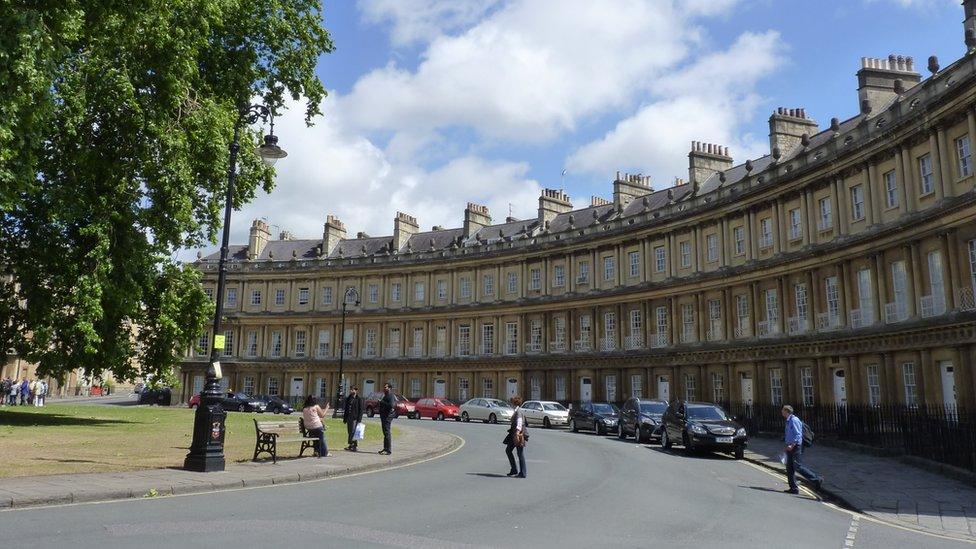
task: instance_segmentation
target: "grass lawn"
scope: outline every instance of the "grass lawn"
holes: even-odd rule
[[[193,410],[179,407],[168,408],[141,406],[86,406],[51,404],[44,407],[0,407],[0,478],[53,474],[121,471],[156,468],[181,467],[192,438]],[[226,423],[225,452],[227,463],[252,459],[255,442],[254,418],[261,420],[284,419],[299,419],[300,413],[282,415],[228,412]],[[340,421],[329,419],[326,425],[327,443],[331,453],[346,446],[346,428]],[[383,440],[378,424],[367,423],[367,449]],[[279,457],[296,457],[300,443],[288,443],[279,448]]]

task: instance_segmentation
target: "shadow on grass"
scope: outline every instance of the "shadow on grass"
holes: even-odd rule
[[[121,424],[128,424],[133,422],[120,419],[114,419],[83,417],[60,414],[24,412],[13,410],[2,410],[0,414],[0,425],[17,426],[87,426]]]

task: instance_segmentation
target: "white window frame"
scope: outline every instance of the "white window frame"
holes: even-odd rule
[[[790,222],[789,237],[792,240],[797,240],[802,238],[802,220],[801,213],[799,208],[797,208],[788,210],[789,222]]]
[[[724,402],[725,400],[724,375],[715,372],[711,372],[711,379],[713,395],[712,398],[714,402],[719,403]]]
[[[493,378],[487,377],[482,377],[482,398],[490,399],[494,399],[494,382]]]
[[[778,406],[783,403],[783,389],[782,368],[772,368],[769,370],[770,382],[770,393],[771,405]]]
[[[225,303],[225,307],[237,307],[237,288],[230,287],[232,288],[227,288],[226,295]]]
[[[836,276],[829,276],[824,278],[826,307],[827,311],[828,319],[835,319],[839,318],[840,310],[840,297],[838,277]]]
[[[689,268],[692,266],[691,255],[691,243],[688,241],[683,241],[679,243],[680,264],[682,268]]]
[[[864,194],[862,185],[858,184],[850,188],[851,208],[852,221],[860,221],[865,219]]]
[[[640,276],[640,255],[638,251],[628,251],[629,271],[629,277],[636,277]]]
[[[706,260],[711,263],[717,262],[719,258],[718,249],[718,235],[714,234],[708,234],[706,237]]]
[[[394,303],[398,303],[401,301],[402,293],[402,284],[399,282],[395,282],[391,284],[391,301]]]
[[[507,275],[507,290],[509,294],[514,294],[518,292],[518,278],[516,272],[509,272]]]
[[[436,280],[437,294],[437,300],[443,300],[447,299],[447,281],[443,279]]]
[[[460,324],[458,327],[458,345],[457,352],[458,356],[469,356],[471,353],[471,326],[468,324]]]
[[[889,208],[895,208],[899,206],[898,188],[896,176],[896,172],[892,170],[883,174],[884,187],[885,191],[886,207]]]
[[[604,266],[604,281],[611,281],[615,280],[615,258],[612,256],[606,256],[603,258]]]
[[[802,401],[804,407],[812,407],[814,404],[814,391],[812,367],[804,367],[800,369]]]
[[[459,297],[462,299],[470,299],[472,295],[471,280],[468,276],[464,276],[459,278]]]
[[[665,272],[666,268],[666,248],[663,246],[658,246],[654,248],[655,260],[655,273],[661,273]]]
[[[869,405],[874,406],[880,405],[881,401],[881,395],[879,371],[879,366],[876,364],[870,364],[866,366],[866,373],[868,389],[868,401]]]
[[[562,265],[555,265],[553,269],[554,274],[553,279],[553,287],[560,288],[565,287],[565,267]]]
[[[773,242],[772,217],[767,217],[760,219],[760,233],[759,248],[764,249],[773,247]]]
[[[281,306],[285,306],[286,302],[286,293],[285,289],[281,288],[276,288],[275,291],[274,305],[279,307]]]
[[[223,334],[225,339],[224,347],[221,351],[221,356],[225,357],[229,357],[233,356],[234,344],[234,330],[224,330]]]
[[[808,307],[808,303],[806,283],[802,282],[794,284],[794,301],[796,316],[801,319],[805,319],[807,317]]]
[[[914,362],[904,362],[902,365],[903,383],[905,400],[905,406],[914,407],[918,405],[917,373]]]
[[[698,400],[697,393],[697,380],[694,375],[688,373],[684,373],[684,379],[685,399],[688,401],[694,401]]]
[[[252,396],[254,393],[255,378],[252,376],[244,376],[242,383],[242,392],[248,396]]]
[[[250,304],[253,306],[258,306],[262,304],[262,290],[258,289],[252,289],[251,293],[251,297]]]
[[[295,337],[294,342],[295,342],[294,353],[294,357],[305,357],[307,352],[307,331],[303,329],[296,329],[294,333]]]
[[[482,323],[482,355],[489,356],[494,354],[494,328],[495,326],[493,322]]]
[[[245,355],[249,358],[256,358],[258,355],[258,336],[257,331],[247,331],[247,345]]]
[[[682,335],[682,342],[687,342],[694,341],[695,337],[695,329],[694,306],[691,304],[686,303],[681,305]]]
[[[932,161],[932,155],[927,153],[918,158],[917,162],[919,173],[919,196],[925,196],[934,193],[934,179]]]
[[[373,304],[378,303],[379,288],[377,284],[367,284],[367,302]]]
[[[734,250],[735,255],[738,256],[745,255],[745,226],[738,226],[733,228]]]
[[[333,289],[330,285],[322,288],[322,305],[331,305],[333,302]]]
[[[310,300],[310,291],[308,287],[300,287],[298,294],[298,305],[308,305]]]
[[[318,337],[316,355],[320,358],[326,358],[331,356],[331,330],[323,329],[318,331]]]
[[[494,282],[493,275],[489,274],[484,274],[482,277],[482,292],[484,296],[489,297],[493,297],[495,293],[494,290]]]
[[[961,179],[972,175],[972,169],[971,146],[970,137],[966,135],[955,140],[955,146],[957,157],[957,162],[958,178]]]
[[[505,355],[514,355],[518,353],[518,322],[506,322],[505,329]]]
[[[414,282],[414,297],[415,301],[419,302],[423,302],[425,299],[425,284],[422,282]]]
[[[536,291],[541,290],[541,268],[533,268],[529,270],[530,278],[530,282],[529,289]]]
[[[832,211],[832,201],[830,197],[825,197],[818,200],[819,208],[818,230],[823,231],[829,230],[833,228]]]
[[[282,355],[282,331],[276,330],[271,332],[271,341],[270,358],[280,358]]]
[[[280,389],[280,382],[279,378],[275,376],[268,377],[266,383],[268,395],[273,396],[279,395]]]
[[[588,284],[589,280],[589,261],[583,260],[578,262],[578,283],[584,284]]]
[[[643,398],[643,376],[640,374],[632,374],[630,379],[631,391],[631,398]]]

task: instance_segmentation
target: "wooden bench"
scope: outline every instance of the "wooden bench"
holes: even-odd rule
[[[278,443],[301,442],[299,457],[302,457],[305,450],[310,448],[314,450],[318,438],[309,436],[302,419],[299,418],[295,420],[263,421],[254,420],[256,432],[256,445],[252,461],[256,461],[261,452],[270,454],[275,464],[276,462]]]

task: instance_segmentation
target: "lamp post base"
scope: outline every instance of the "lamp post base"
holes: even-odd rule
[[[210,472],[223,471],[225,467],[225,458],[223,450],[226,413],[219,403],[221,394],[215,378],[212,385],[208,382],[207,386],[201,394],[201,403],[195,411],[193,437],[189,452],[185,458],[184,465],[185,470],[200,472]]]

